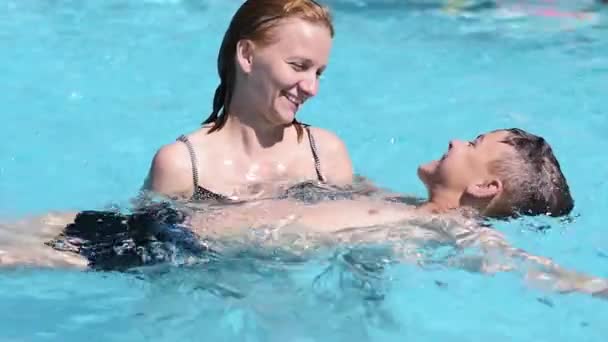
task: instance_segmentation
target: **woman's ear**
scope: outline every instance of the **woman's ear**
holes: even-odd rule
[[[242,70],[245,74],[249,74],[252,69],[253,58],[253,54],[255,47],[253,41],[246,39],[242,39],[237,42],[236,49],[236,59]]]

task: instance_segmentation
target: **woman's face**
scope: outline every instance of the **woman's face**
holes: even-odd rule
[[[270,31],[271,39],[270,44],[261,44],[249,41],[245,42],[241,41],[237,47],[237,60],[243,72],[244,91],[251,109],[261,115],[265,121],[272,125],[286,125],[292,123],[298,110],[306,100],[316,95],[319,88],[319,79],[328,62],[332,41],[329,29],[322,25],[295,18],[285,19]]]

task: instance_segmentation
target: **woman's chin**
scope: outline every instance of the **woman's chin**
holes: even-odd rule
[[[286,111],[281,111],[283,112],[278,112],[273,121],[278,126],[287,126],[293,123],[293,122],[295,118],[295,113]]]
[[[277,124],[283,125],[287,125],[293,123],[299,108],[292,103],[288,102],[277,108],[276,107],[275,116],[275,120]]]

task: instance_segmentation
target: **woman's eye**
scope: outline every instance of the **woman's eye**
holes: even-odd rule
[[[292,62],[294,63],[290,63],[290,64],[295,71],[304,71],[306,68],[303,64],[299,63]]]

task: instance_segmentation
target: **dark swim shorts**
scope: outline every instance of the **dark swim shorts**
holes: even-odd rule
[[[122,271],[141,266],[163,263],[180,264],[206,260],[212,253],[202,239],[189,229],[181,224],[186,220],[184,214],[165,203],[158,203],[138,209],[129,214],[107,211],[83,211],[77,214],[74,222],[66,226],[61,234],[46,244],[58,250],[77,253],[87,258],[91,269],[109,271]]]

